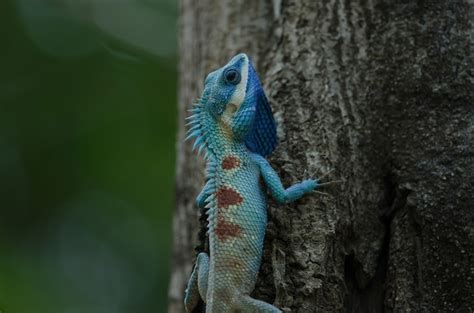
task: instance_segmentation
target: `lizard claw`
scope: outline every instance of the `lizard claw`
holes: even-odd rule
[[[320,181],[324,178],[327,177],[327,176],[335,171],[335,169],[330,169],[330,170],[326,172],[316,180]],[[316,175],[316,171],[312,173],[313,178]]]
[[[316,190],[312,190],[312,192],[322,195],[327,196],[331,196],[329,193],[323,192]]]
[[[331,169],[325,173],[321,176],[317,178],[314,179],[310,178],[305,180],[311,180],[315,181],[316,185],[314,189],[316,189],[319,187],[340,183],[344,182],[344,180],[335,180],[322,183],[321,182],[323,178],[327,177],[327,176],[335,171],[335,169]],[[312,173],[311,177],[314,177],[316,173],[314,173],[316,172]],[[308,174],[307,173],[306,169],[304,172],[304,175]],[[325,193],[319,192],[319,193],[328,195]]]
[[[318,182],[317,187],[330,185],[338,183],[342,183],[345,181],[343,180],[333,180],[335,181],[331,181],[323,183],[319,183]],[[320,179],[316,180],[319,181],[319,180]]]

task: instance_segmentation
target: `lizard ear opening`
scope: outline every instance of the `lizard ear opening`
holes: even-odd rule
[[[276,124],[270,106],[266,97],[262,89],[257,97],[255,117],[253,128],[246,138],[246,145],[248,149],[265,157],[266,157],[272,153],[276,147],[278,143],[276,128]]]

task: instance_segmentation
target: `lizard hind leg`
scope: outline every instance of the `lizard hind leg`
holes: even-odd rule
[[[207,290],[208,284],[209,260],[209,256],[203,252],[198,254],[197,260],[190,278],[185,292],[185,297],[184,301],[186,312],[192,312],[198,305],[201,298],[205,303],[206,301]]]
[[[260,300],[254,299],[249,296],[243,296],[237,306],[238,311],[236,312],[249,313],[282,313],[282,311],[270,304]]]

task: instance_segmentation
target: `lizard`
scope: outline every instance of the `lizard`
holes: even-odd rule
[[[202,252],[197,255],[196,261],[185,291],[184,301],[186,312],[192,312],[201,300],[205,303],[207,313],[248,312],[283,312],[269,303],[249,297],[255,286],[262,256],[265,231],[267,223],[266,191],[261,184],[261,178],[274,199],[281,204],[293,202],[320,186],[318,179],[306,179],[285,189],[277,173],[266,159],[278,145],[276,126],[272,111],[252,62],[246,54],[240,53],[234,57],[224,66],[208,74],[204,83],[204,89],[201,97],[190,111],[194,113],[187,118],[189,128],[186,140],[194,138],[193,150],[197,150],[204,154],[207,165],[205,186],[196,198],[196,205],[207,213],[207,232],[209,239],[209,254]]]

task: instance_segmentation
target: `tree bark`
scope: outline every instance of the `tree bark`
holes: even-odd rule
[[[246,52],[253,60],[272,106],[278,125],[280,144],[270,160],[287,186],[314,173],[316,177],[334,169],[329,179],[344,179],[343,183],[324,190],[330,195],[308,195],[295,204],[281,206],[269,201],[269,216],[263,262],[254,296],[274,304],[286,312],[473,312],[474,216],[474,95],[472,50],[474,41],[474,1],[384,1],[378,0],[332,1],[260,1],[182,0],[180,6],[180,61],[179,124],[173,266],[169,295],[170,299],[169,312],[183,312],[183,292],[195,258],[194,246],[199,245],[199,211],[193,202],[203,184],[204,161],[191,152],[191,144],[183,142],[185,111],[202,92],[204,75],[224,64],[237,52]]]

